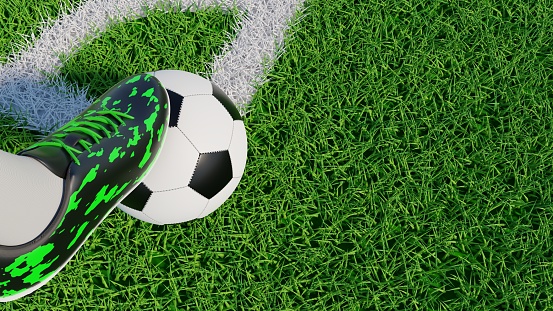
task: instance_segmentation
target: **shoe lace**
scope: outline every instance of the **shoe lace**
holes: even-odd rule
[[[77,165],[81,165],[76,155],[84,152],[66,144],[63,140],[66,136],[73,132],[82,133],[91,137],[96,144],[104,137],[90,128],[95,129],[104,133],[106,137],[110,138],[114,135],[113,130],[117,132],[118,125],[107,116],[111,116],[117,120],[120,124],[125,124],[122,118],[133,119],[135,118],[128,114],[119,111],[109,110],[103,110],[101,111],[95,111],[96,115],[90,115],[95,112],[91,112],[80,119],[74,120],[64,125],[53,134],[51,140],[38,142],[31,146],[29,149],[40,146],[50,146],[61,147],[70,155]],[[78,142],[84,149],[90,152],[90,148],[93,144],[87,140],[81,139]],[[114,127],[112,132],[107,129],[102,123]]]

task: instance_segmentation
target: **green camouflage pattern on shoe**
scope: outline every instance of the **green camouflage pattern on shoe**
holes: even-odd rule
[[[0,245],[0,301],[10,301],[29,294],[46,283],[65,266],[96,228],[122,199],[140,183],[149,171],[158,155],[163,142],[168,124],[169,109],[167,93],[156,78],[148,74],[130,76],[116,85],[95,101],[88,109],[64,126],[41,141],[22,151],[18,155],[32,157],[42,163],[54,174],[64,179],[64,191],[58,211],[49,225],[39,236],[25,244],[14,246]]]

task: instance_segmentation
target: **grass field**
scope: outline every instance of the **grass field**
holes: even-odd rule
[[[532,6],[521,0],[471,1],[399,1],[307,0],[306,17],[293,28],[286,50],[251,103],[251,112],[244,119],[248,133],[249,156],[245,174],[234,195],[217,211],[208,217],[177,225],[157,226],[139,222],[117,209],[98,228],[70,263],[50,282],[30,296],[0,305],[0,310],[502,310],[553,310],[553,260],[551,232],[553,228],[553,10],[551,1],[536,1]],[[222,31],[232,30],[233,17],[214,11],[191,13],[160,13],[113,27],[65,62],[62,73],[68,80],[90,88],[90,97],[97,97],[123,77],[137,72],[171,68],[200,72],[225,41]],[[13,119],[1,119],[0,148],[15,153],[37,140],[33,132],[13,128]],[[1,40],[19,41],[13,32],[31,33],[37,20],[30,12],[24,27],[0,29]],[[49,0],[41,10],[58,7],[58,1]],[[10,6],[2,2],[0,12]]]

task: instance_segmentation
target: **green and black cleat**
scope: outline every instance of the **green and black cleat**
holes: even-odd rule
[[[30,170],[33,166],[36,178],[60,180],[56,189],[62,188],[57,194],[44,190],[39,194],[28,190],[34,186],[29,184],[27,190],[20,190],[21,195],[46,197],[36,199],[45,205],[49,197],[54,197],[49,218],[31,219],[37,215],[17,215],[15,210],[12,219],[19,217],[30,223],[26,229],[13,223],[14,237],[5,234],[11,224],[9,205],[21,206],[21,201],[13,199],[11,203],[0,200],[5,215],[0,215],[0,225],[5,228],[0,230],[0,302],[11,301],[27,295],[44,285],[65,266],[96,228],[128,193],[140,184],[153,165],[160,151],[165,138],[169,120],[169,99],[166,91],[154,76],[147,74],[130,76],[116,85],[98,99],[86,110],[67,124],[41,141],[15,155],[4,152],[0,155],[0,178],[9,178],[2,175],[2,164],[11,161],[22,170]],[[12,166],[4,165],[5,170],[13,176],[18,174]],[[1,199],[5,190],[0,189]]]

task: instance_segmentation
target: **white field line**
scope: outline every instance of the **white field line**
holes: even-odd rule
[[[209,79],[219,86],[236,104],[243,116],[249,111],[247,107],[256,91],[255,87],[266,82],[266,74],[272,67],[275,61],[284,51],[284,34],[292,21],[300,21],[296,17],[302,18],[304,0],[207,0],[89,0],[60,17],[48,26],[45,22],[39,38],[30,43],[33,45],[17,54],[11,56],[7,63],[0,67],[0,113],[6,113],[12,116],[21,113],[29,124],[21,127],[38,130],[47,134],[69,121],[92,103],[92,99],[86,98],[86,89],[81,89],[67,83],[59,78],[47,81],[43,72],[58,76],[61,63],[59,54],[71,55],[92,39],[98,36],[111,25],[145,16],[146,9],[158,9],[164,4],[179,5],[183,9],[199,10],[220,4],[224,11],[236,7],[241,13],[234,28],[236,36],[233,40],[227,32],[228,41],[223,48],[221,55],[215,55],[213,64],[206,64],[207,73],[197,73]]]

